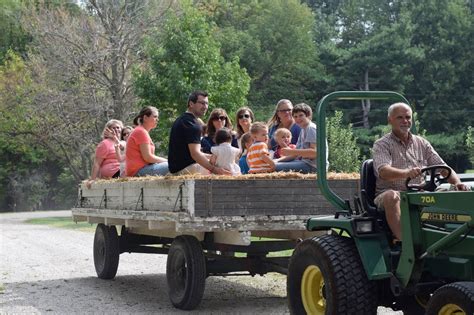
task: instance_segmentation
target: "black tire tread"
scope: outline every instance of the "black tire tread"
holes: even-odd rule
[[[101,279],[113,279],[116,275],[118,269],[120,252],[119,239],[115,226],[107,226],[103,224],[97,224],[94,240],[94,263],[97,275]],[[96,246],[97,238],[99,233],[103,234],[105,245],[105,255],[103,263],[99,265],[98,261],[102,257],[98,257],[96,252],[97,250]]]
[[[176,308],[184,310],[191,310],[196,308],[200,303],[202,299],[205,287],[206,271],[206,260],[200,242],[195,237],[187,235],[182,235],[175,238],[171,246],[170,251],[168,254],[167,269],[167,275],[172,271],[170,256],[173,257],[173,252],[179,250],[183,250],[188,264],[188,272],[191,273],[187,280],[185,288],[185,293],[182,299],[177,299],[177,297],[173,296],[171,288],[169,290],[170,300]],[[171,287],[170,281],[168,278],[168,286]]]
[[[447,303],[452,303],[463,304],[459,302],[466,302],[464,306],[467,308],[463,310],[468,314],[474,314],[474,282],[455,282],[443,286],[439,288],[435,291],[433,295],[430,299],[426,311],[426,315],[437,315],[440,308]]]
[[[356,247],[352,239],[335,235],[325,235],[318,237],[308,239],[299,244],[290,260],[289,267],[304,256],[318,254],[323,259],[327,261],[329,266],[330,272],[334,277],[334,286],[332,294],[338,302],[333,310],[333,314],[374,314],[377,308],[376,287],[375,282],[368,280]],[[287,287],[289,291],[291,278],[288,278]],[[292,310],[293,315],[300,312]],[[287,295],[290,299],[290,290]]]

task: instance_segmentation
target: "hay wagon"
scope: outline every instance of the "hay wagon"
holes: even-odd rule
[[[72,211],[73,219],[97,224],[93,248],[95,269],[99,278],[110,279],[115,277],[119,263],[119,257],[123,252],[168,254],[166,272],[170,300],[176,308],[189,310],[198,306],[202,298],[205,286],[205,279],[209,276],[236,274],[263,275],[269,272],[287,273],[289,256],[274,253],[293,249],[298,241],[315,234],[306,230],[307,218],[334,214],[334,208],[321,193],[314,175],[286,174],[269,175],[259,176],[222,177],[218,176],[196,177],[151,177],[120,180],[98,181],[88,190],[83,183],[79,189],[77,204]],[[352,174],[331,174],[328,182],[331,189],[348,200],[358,191],[358,178]]]

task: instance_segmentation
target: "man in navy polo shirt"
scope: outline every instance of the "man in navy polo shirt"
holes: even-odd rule
[[[232,174],[228,171],[213,165],[209,162],[209,156],[201,151],[201,144],[202,124],[196,119],[205,115],[209,106],[208,97],[208,93],[204,91],[193,91],[188,98],[187,111],[178,117],[171,128],[168,155],[169,170],[173,175],[196,174],[204,174],[208,173],[226,175]]]

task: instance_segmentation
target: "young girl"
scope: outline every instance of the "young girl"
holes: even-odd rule
[[[288,158],[290,159],[281,156],[281,149],[289,147],[287,148],[295,149],[296,147],[297,146],[291,143],[292,136],[291,131],[285,128],[280,128],[275,131],[274,136],[275,141],[277,142],[277,146],[273,157],[275,159],[279,159],[279,161],[288,161],[294,159],[292,158]]]
[[[115,139],[115,144],[114,146],[117,159],[120,163],[120,177],[124,177],[125,175],[125,153],[126,143],[129,137],[129,136],[133,130],[133,127],[129,126],[125,126],[122,130],[120,140],[116,136]]]
[[[240,139],[241,145],[241,152],[239,162],[240,169],[242,174],[248,174],[249,168],[246,158],[247,158],[247,154],[248,150],[253,143],[252,135],[248,132],[242,135]]]
[[[241,175],[240,168],[236,163],[236,161],[240,153],[238,148],[231,146],[232,139],[233,139],[231,130],[227,128],[222,128],[217,130],[215,134],[215,140],[216,146],[211,147],[211,151],[212,155],[210,161],[210,163],[219,167],[230,171],[234,175]]]

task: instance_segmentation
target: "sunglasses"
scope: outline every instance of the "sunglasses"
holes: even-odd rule
[[[226,121],[227,119],[227,117],[225,116],[217,116],[219,117],[214,117],[213,120],[215,120]]]
[[[242,114],[237,117],[240,119],[245,119],[243,118],[248,119],[250,118],[250,115],[248,114]]]
[[[282,110],[278,110],[278,112],[283,112],[287,113],[292,111],[292,109],[280,109]]]

